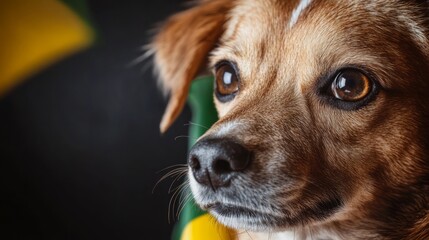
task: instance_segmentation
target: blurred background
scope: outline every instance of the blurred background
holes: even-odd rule
[[[185,8],[184,0],[160,0],[154,1],[132,0],[87,0],[90,18],[98,37],[97,42],[84,50],[67,57],[34,75],[0,97],[0,239],[169,239],[174,223],[168,223],[167,210],[171,194],[167,193],[171,179],[165,181],[152,193],[153,186],[164,174],[156,172],[171,165],[185,162],[187,145],[187,139],[174,137],[187,134],[187,125],[190,118],[189,108],[185,109],[181,116],[167,133],[161,136],[157,128],[166,102],[157,89],[150,66],[145,63],[130,66],[131,62],[141,55],[140,47],[149,41],[151,28],[171,14]]]

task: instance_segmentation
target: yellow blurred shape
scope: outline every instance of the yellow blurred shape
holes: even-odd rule
[[[232,231],[224,226],[217,223],[215,219],[207,213],[196,218],[189,222],[183,231],[180,240],[230,240],[235,239],[231,236],[233,235]]]
[[[63,3],[57,0],[0,0],[0,96],[24,79],[29,77],[33,74],[45,67],[72,53],[89,45],[93,39],[93,34],[90,28],[69,8]]]

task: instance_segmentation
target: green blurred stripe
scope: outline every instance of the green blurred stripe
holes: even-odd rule
[[[94,36],[94,41],[96,44],[99,40],[99,36],[98,31],[93,22],[91,19],[91,16],[86,0],[58,0],[63,3],[67,6],[80,17],[85,24],[91,29],[92,29]]]
[[[188,145],[189,149],[195,144],[196,140],[206,132],[211,125],[217,121],[217,112],[215,108],[213,99],[214,81],[212,76],[198,78],[192,82],[189,93],[188,102],[190,106],[192,114],[192,123],[189,127],[189,140]],[[185,205],[184,209],[180,215],[179,221],[176,225],[173,231],[172,238],[174,240],[180,240],[183,231],[187,225],[194,219],[206,213],[198,207],[193,199]],[[188,193],[184,193],[186,197]],[[195,240],[201,240],[199,239],[192,239]]]
[[[90,19],[89,9],[88,8],[85,0],[59,0],[62,2],[72,9],[72,10],[80,16],[88,26],[92,26]]]

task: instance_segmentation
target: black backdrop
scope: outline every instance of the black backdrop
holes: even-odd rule
[[[185,162],[187,144],[185,138],[175,140],[176,135],[186,135],[190,114],[188,108],[167,134],[160,136],[157,127],[166,103],[158,91],[150,70],[143,71],[143,64],[132,67],[128,64],[140,55],[140,47],[149,40],[148,31],[157,23],[171,14],[184,8],[182,0],[145,1],[141,0],[94,0],[88,2],[93,21],[100,35],[98,43],[90,49],[71,56],[38,74],[22,84],[0,100],[0,239],[169,239],[172,227],[167,220],[168,201],[171,196],[166,193],[171,180],[164,183],[152,194],[152,188],[161,175],[156,172],[172,164]]]

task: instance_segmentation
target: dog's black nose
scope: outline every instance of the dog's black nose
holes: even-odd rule
[[[214,190],[221,187],[225,187],[229,185],[231,179],[240,171],[242,171],[248,167],[250,159],[250,151],[248,150],[240,144],[231,140],[210,138],[201,140],[193,146],[189,154],[188,163],[197,182],[210,187]]]

